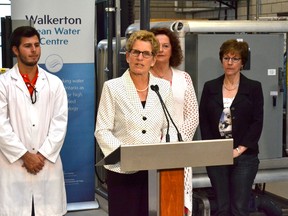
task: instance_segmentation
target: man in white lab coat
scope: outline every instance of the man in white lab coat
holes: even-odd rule
[[[47,72],[38,66],[38,61],[41,55],[40,40],[40,35],[34,28],[27,26],[23,26],[16,29],[11,36],[11,48],[14,54],[17,58],[17,64],[10,70],[0,76],[0,193],[0,216],[63,216],[66,212],[66,196],[63,171],[60,153],[66,133],[68,116],[68,106],[67,95],[63,83],[58,77]]]

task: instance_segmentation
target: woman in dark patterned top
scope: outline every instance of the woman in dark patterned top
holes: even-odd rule
[[[239,216],[249,216],[249,200],[251,193],[254,180],[257,173],[259,162],[258,155],[259,151],[258,144],[262,130],[263,124],[263,95],[261,83],[247,78],[241,72],[248,58],[249,48],[247,42],[232,39],[224,42],[220,48],[219,56],[224,70],[224,75],[205,83],[200,103],[200,112],[199,110],[201,135],[203,140],[210,139],[233,138],[234,142],[233,156],[234,160],[234,165],[215,166],[207,167],[207,172],[216,197],[217,205],[217,211],[216,215]]]

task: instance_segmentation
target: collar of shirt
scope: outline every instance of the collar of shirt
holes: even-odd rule
[[[30,95],[34,94],[33,93],[34,88],[35,90],[35,86],[38,76],[38,68],[36,72],[36,73],[31,82],[29,79],[28,74],[23,74],[20,72],[21,75],[29,91]]]

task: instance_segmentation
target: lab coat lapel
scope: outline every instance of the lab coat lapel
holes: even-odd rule
[[[35,87],[37,92],[40,92],[41,90],[44,86],[46,82],[46,78],[47,79],[45,74],[43,70],[42,69],[38,67],[38,76],[37,81]]]
[[[12,72],[11,73],[11,77],[15,80],[17,88],[19,88],[26,96],[30,98],[30,95],[27,87],[19,71],[19,69],[17,65],[16,64],[13,68]]]

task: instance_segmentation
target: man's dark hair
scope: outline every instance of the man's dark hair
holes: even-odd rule
[[[15,47],[19,48],[19,45],[20,47],[22,37],[32,37],[36,35],[40,42],[40,35],[36,29],[30,26],[23,26],[16,28],[12,33],[10,39],[10,48],[12,49],[13,46],[17,46]]]

